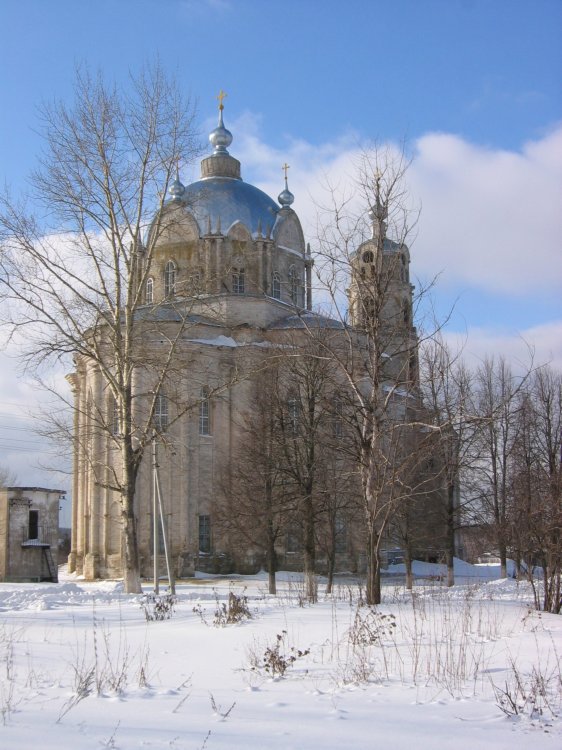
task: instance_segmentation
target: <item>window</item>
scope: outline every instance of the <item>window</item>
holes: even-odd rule
[[[176,266],[174,262],[170,260],[167,263],[165,267],[164,278],[164,289],[165,297],[169,297],[174,295],[175,291],[176,281]]]
[[[343,554],[347,552],[347,526],[345,520],[336,516],[335,523],[335,549],[334,551],[338,554]]]
[[[234,294],[244,294],[245,290],[244,268],[233,268],[232,275],[232,290]]]
[[[189,275],[188,284],[188,293],[192,295],[198,295],[202,293],[202,275],[201,271],[196,271]]]
[[[372,264],[374,261],[374,255],[372,251],[367,251],[363,253],[362,259],[363,263],[368,264]]]
[[[39,510],[29,510],[28,529],[28,540],[35,540],[39,538]]]
[[[371,297],[367,297],[362,300],[362,308],[361,312],[362,322],[363,326],[367,326],[374,321],[375,313],[375,300]]]
[[[202,388],[200,393],[199,418],[199,435],[210,435],[210,407],[208,389],[206,388]]]
[[[280,300],[281,298],[281,282],[279,273],[275,272],[273,275],[272,284],[272,294],[273,298]]]
[[[414,351],[411,351],[409,357],[409,380],[414,383],[416,383],[418,378],[417,377],[417,360],[416,355]]]
[[[401,254],[400,259],[401,259],[400,276],[402,281],[407,281],[407,267],[405,255]]]
[[[292,434],[296,434],[298,430],[299,418],[299,405],[297,399],[291,396],[287,402],[287,406],[288,422],[289,428]]]
[[[334,409],[333,414],[332,429],[333,427],[333,436],[339,439],[343,437],[343,405],[340,399],[336,398],[333,409]]]
[[[162,528],[162,524],[159,515],[156,520],[157,542],[157,550],[158,554],[165,554],[164,536]],[[153,516],[151,518],[151,550],[155,549],[154,548],[154,531],[155,525]]]
[[[300,529],[296,527],[288,529],[287,535],[286,546],[286,551],[289,553],[299,553],[302,549],[302,543]]]
[[[298,273],[294,265],[289,268],[289,293],[292,304],[298,305],[299,280]]]
[[[159,393],[156,398],[154,414],[154,420],[153,420],[155,429],[162,433],[168,428],[168,399],[163,393]]]
[[[403,321],[406,325],[410,323],[410,306],[408,301],[404,299],[402,306],[403,317]]]
[[[118,402],[112,394],[109,401],[109,420],[108,420],[112,435],[118,435],[120,432],[120,420],[119,407]]]
[[[153,294],[154,284],[152,278],[148,278],[146,282],[145,297],[145,301],[148,305],[153,303]]]
[[[199,547],[199,553],[208,554],[211,552],[211,530],[210,515],[199,515],[198,539]]]

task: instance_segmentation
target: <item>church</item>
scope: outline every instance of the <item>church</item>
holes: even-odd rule
[[[141,575],[151,576],[155,557],[167,554],[176,577],[189,576],[196,572],[255,572],[269,564],[255,519],[259,515],[264,442],[258,424],[260,411],[283,402],[278,424],[291,436],[272,463],[276,471],[296,453],[301,387],[296,383],[295,354],[310,339],[345,343],[360,333],[372,303],[362,292],[376,271],[377,231],[353,252],[348,285],[348,314],[345,320],[323,316],[313,309],[312,289],[313,259],[293,204],[287,178],[276,202],[258,188],[243,181],[240,162],[228,152],[234,137],[224,124],[221,99],[218,124],[209,137],[213,151],[201,161],[201,179],[184,186],[177,175],[162,211],[155,217],[149,232],[158,232],[147,273],[142,276],[142,303],[136,310],[145,365],[137,368],[135,379],[137,419],[140,423],[150,395],[156,394],[151,418],[157,438],[143,457],[136,483],[135,508]],[[118,428],[113,399],[99,371],[91,362],[76,356],[75,371],[69,376],[75,399],[75,439],[72,534],[69,568],[88,579],[121,577],[123,549],[121,507],[109,477],[117,468],[112,440]],[[325,459],[314,471],[321,480],[313,510],[316,563],[320,573],[329,562],[343,570],[360,570],[364,564],[361,511],[353,499],[357,488],[357,471],[345,448],[344,406],[337,396],[338,380],[323,374],[320,435],[326,439],[315,451]],[[388,321],[399,320],[385,381],[397,394],[396,412],[410,408],[417,381],[417,342],[413,319],[408,247],[384,238],[384,262],[389,271],[391,295],[384,308]],[[277,481],[276,532],[270,540],[279,569],[300,569],[303,538],[300,510],[287,474]],[[433,513],[418,513],[427,526],[420,554],[437,555],[442,544],[435,499]],[[291,353],[283,382],[287,387],[283,396],[274,391],[279,357]],[[176,343],[165,371],[157,366],[170,340]],[[337,473],[331,489],[327,487],[327,475]],[[401,544],[389,536],[388,548]],[[337,495],[333,505],[325,499]]]

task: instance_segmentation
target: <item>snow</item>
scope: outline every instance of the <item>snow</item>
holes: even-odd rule
[[[212,346],[227,347],[235,348],[240,345],[231,337],[229,337],[222,335],[220,335],[211,339],[187,339],[191,343],[196,343],[208,345]]]
[[[188,339],[188,343],[196,343],[211,346],[235,348],[239,347],[252,346],[267,348],[269,348],[276,345],[266,341],[256,342],[237,342],[232,337],[228,337],[223,335],[218,336],[210,339]]]
[[[469,566],[456,560],[460,583],[449,589],[442,585],[442,567],[415,562],[416,584],[412,593],[402,587],[404,566],[392,566],[384,577],[383,604],[373,610],[359,604],[362,589],[349,577],[339,577],[331,597],[324,594],[325,582],[319,578],[319,602],[305,606],[299,574],[279,574],[277,596],[267,594],[267,575],[224,577],[199,576],[178,585],[177,602],[171,619],[147,622],[139,595],[125,595],[121,581],[87,583],[74,576],[62,575],[60,584],[0,584],[0,747],[51,750],[63,748],[95,749],[270,750],[396,747],[429,750],[560,748],[562,738],[562,685],[560,679],[562,617],[532,611],[532,594],[526,584],[499,578],[496,566]],[[234,624],[214,625],[232,593],[246,598],[251,617]],[[266,654],[276,653],[288,666],[283,676],[264,669]],[[518,713],[509,710],[504,692],[516,699]],[[546,689],[533,691],[539,677]],[[524,688],[518,696],[517,679]]]

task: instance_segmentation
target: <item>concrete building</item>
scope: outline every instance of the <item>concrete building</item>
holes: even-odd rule
[[[58,522],[60,499],[65,494],[62,490],[33,487],[0,487],[0,581],[49,581],[56,582],[58,578],[57,565],[59,526]]]

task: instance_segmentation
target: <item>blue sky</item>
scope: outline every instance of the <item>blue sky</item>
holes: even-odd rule
[[[125,85],[128,72],[157,57],[196,101],[202,141],[216,115],[216,95],[221,88],[227,92],[225,119],[235,138],[230,152],[242,160],[243,176],[276,196],[282,186],[281,164],[290,161],[290,184],[305,227],[311,222],[316,185],[323,174],[343,176],[358,146],[367,139],[396,144],[405,138],[414,157],[410,189],[422,208],[417,240],[412,249],[412,269],[424,278],[442,272],[435,294],[441,312],[458,299],[450,331],[467,338],[467,353],[480,357],[486,351],[516,356],[521,352],[521,336],[536,348],[538,358],[562,365],[562,261],[560,256],[562,160],[562,0],[338,0],[95,0],[0,0],[0,92],[0,178],[16,192],[22,190],[39,153],[37,106],[44,100],[71,98],[75,65],[84,63]],[[12,374],[11,360],[2,359],[2,413],[26,396],[22,381]],[[0,464],[9,459],[0,437]]]

